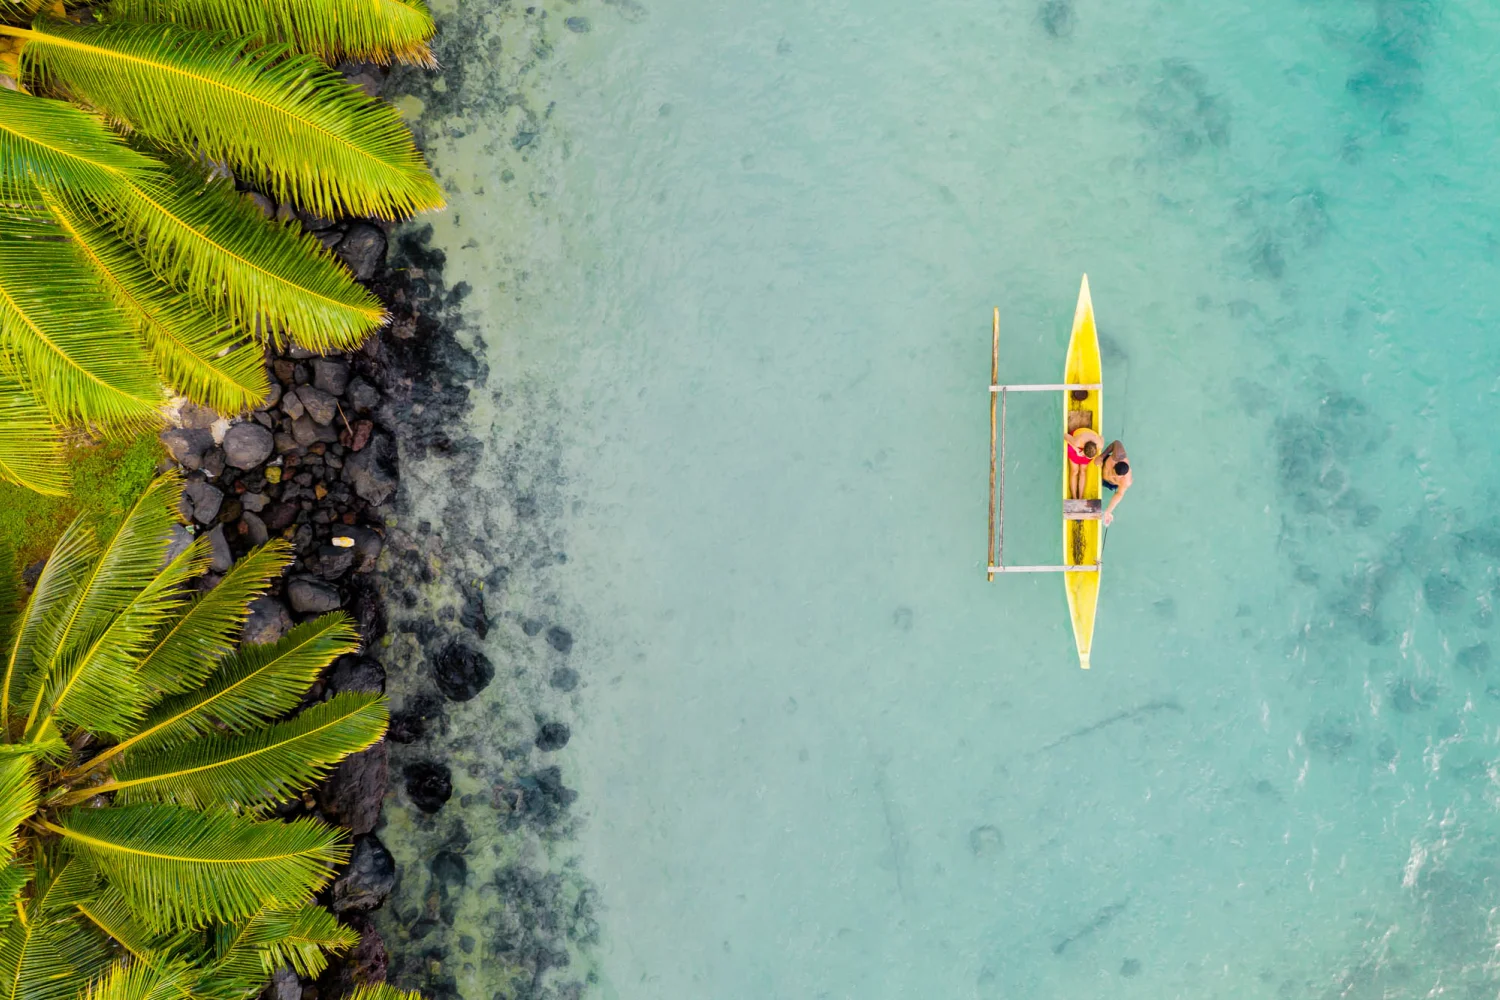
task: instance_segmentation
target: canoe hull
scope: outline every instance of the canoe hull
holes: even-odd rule
[[[1102,384],[1102,363],[1087,275],[1082,280],[1065,363],[1064,383]],[[1089,669],[1098,599],[1101,571],[1062,573],[1080,664],[1083,669]],[[1098,520],[1073,520],[1063,519],[1063,559],[1065,566],[1096,565],[1100,560],[1102,523]],[[1063,433],[1067,434],[1081,426],[1088,426],[1102,435],[1102,389],[1089,391],[1086,399],[1075,399],[1072,392],[1064,393]],[[1089,466],[1083,499],[1102,499],[1101,467],[1096,463]],[[1070,499],[1069,466],[1064,456],[1062,494],[1064,499]]]

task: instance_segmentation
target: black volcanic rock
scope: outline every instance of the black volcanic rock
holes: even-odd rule
[[[374,833],[356,837],[352,855],[347,870],[334,881],[332,888],[330,907],[335,913],[367,912],[378,908],[390,894],[396,882],[396,867],[393,857]]]
[[[434,660],[433,677],[439,688],[448,699],[455,701],[468,701],[489,685],[494,675],[493,666],[484,654],[461,642],[455,642],[440,652]]]
[[[404,770],[405,789],[412,802],[422,811],[431,814],[440,810],[452,795],[451,772],[446,764],[425,761],[408,765]]]
[[[563,723],[554,721],[546,723],[541,726],[535,739],[535,744],[537,748],[545,752],[554,751],[565,747],[570,738],[570,731],[568,726]]]

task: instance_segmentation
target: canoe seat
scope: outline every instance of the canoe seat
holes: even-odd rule
[[[1085,427],[1092,428],[1093,424],[1093,411],[1088,409],[1075,409],[1068,411],[1067,420],[1067,429],[1069,433]]]
[[[1096,520],[1102,518],[1102,499],[1064,499],[1063,504],[1064,520]]]

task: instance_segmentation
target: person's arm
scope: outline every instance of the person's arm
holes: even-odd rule
[[[1113,517],[1113,511],[1129,488],[1130,484],[1128,481],[1120,484],[1102,517],[1103,523],[1107,526],[1112,523]]]

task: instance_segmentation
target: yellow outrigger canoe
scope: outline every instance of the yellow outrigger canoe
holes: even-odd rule
[[[1063,565],[1070,567],[1090,567],[1094,570],[1062,573],[1081,668],[1089,669],[1100,582],[1101,526],[1097,511],[1102,502],[1101,466],[1096,462],[1088,465],[1083,498],[1070,498],[1067,462],[1064,458],[1063,481]],[[1083,276],[1066,357],[1063,383],[1098,386],[1091,389],[1076,389],[1065,392],[1064,435],[1085,426],[1102,435],[1102,371],[1101,356],[1087,276]],[[1092,500],[1076,513],[1069,511],[1068,499]]]
[[[1009,391],[1059,391],[1063,393],[1063,434],[1087,427],[1102,435],[1102,363],[1087,275],[1083,276],[1066,356],[1063,383],[999,385],[999,309],[995,310],[990,394],[991,404],[990,535],[988,577],[992,581],[996,573],[1061,572],[1081,668],[1089,670],[1102,566],[1102,486],[1100,465],[1089,465],[1083,497],[1071,497],[1067,459],[1063,457],[1062,487],[1063,561],[1058,565],[1006,565],[1003,558],[1005,449],[1005,409]]]

